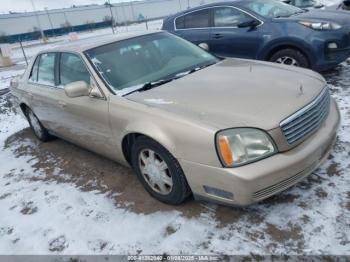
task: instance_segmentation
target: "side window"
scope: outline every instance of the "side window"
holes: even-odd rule
[[[203,10],[202,10],[190,13],[184,16],[184,25],[186,29],[197,28],[202,28],[209,27],[210,25],[210,9],[205,9]]]
[[[78,55],[67,53],[63,53],[61,54],[60,65],[60,85],[66,85],[73,82],[80,81],[84,81],[89,84],[90,84],[90,74],[86,67],[84,63]]]
[[[40,55],[38,56],[37,57],[33,66],[32,69],[29,79],[29,80],[33,82],[37,82],[38,80],[38,70],[40,59]]]
[[[217,27],[235,27],[240,23],[247,19],[251,18],[250,16],[243,12],[234,8],[228,7],[221,7],[219,8],[215,8],[214,11],[214,26]]]
[[[49,53],[45,54],[41,54],[40,59],[38,71],[38,83],[46,85],[54,86],[55,84],[55,57],[56,53]]]
[[[175,25],[176,23],[176,29],[184,29],[185,27],[185,18],[183,15],[182,17],[178,17],[176,20]]]

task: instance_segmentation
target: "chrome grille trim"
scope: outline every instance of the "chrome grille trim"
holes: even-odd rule
[[[287,118],[280,123],[280,127],[288,143],[292,145],[298,142],[308,135],[317,130],[327,116],[329,111],[330,105],[330,96],[329,91],[326,86],[317,97],[309,104],[303,108]]]
[[[278,192],[283,190],[286,189],[294,184],[305,176],[308,175],[303,172],[302,172],[293,176],[278,183],[258,191],[253,194],[254,201],[255,200],[260,200],[268,197],[273,195]]]

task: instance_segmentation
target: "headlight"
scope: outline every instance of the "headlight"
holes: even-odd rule
[[[315,30],[336,30],[341,28],[342,26],[336,23],[328,22],[315,22],[303,21],[299,21],[299,23],[305,26]]]
[[[219,157],[222,163],[226,167],[234,167],[244,165],[249,163],[254,162],[272,155],[277,151],[273,142],[269,135],[265,132],[261,130],[252,128],[238,128],[234,129],[230,129],[221,131],[217,133],[216,138],[216,144]]]

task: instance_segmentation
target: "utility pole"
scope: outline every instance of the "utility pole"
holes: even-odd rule
[[[132,14],[133,22],[135,22],[136,21],[135,16],[134,8],[133,4],[133,0],[131,0],[130,3]]]
[[[66,26],[68,27],[68,25],[70,29],[68,30],[71,32],[73,32],[72,26],[68,20],[66,12],[63,10],[64,17]]]
[[[190,4],[189,0],[187,1],[188,3],[188,9],[190,9]]]
[[[47,14],[49,22],[51,27],[52,33],[54,32],[53,24],[51,18],[47,7],[45,7],[45,10]]]
[[[124,26],[126,27],[126,31],[128,31],[127,19],[124,7],[124,2],[119,3],[121,4],[122,8],[122,10],[124,18]]]
[[[28,66],[28,60],[24,50],[24,48],[22,44],[21,38],[19,38],[20,45],[22,52],[23,55],[27,66]]]
[[[111,17],[111,26],[113,34],[115,34],[114,26],[114,22],[115,22],[112,10],[112,3],[111,5],[110,0],[108,0],[108,6],[110,11]]]
[[[180,10],[178,11],[182,11],[181,0],[178,0],[179,4],[179,6]]]
[[[45,36],[43,30],[42,30],[39,17],[34,4],[33,0],[30,0],[32,5],[33,10],[36,18],[37,22],[41,35],[41,36],[44,40]]]

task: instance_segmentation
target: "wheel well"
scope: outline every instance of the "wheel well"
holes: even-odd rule
[[[140,133],[130,133],[123,138],[122,143],[122,151],[125,158],[130,165],[131,165],[131,149],[133,145],[137,138],[144,135]]]
[[[26,115],[26,111],[28,107],[26,104],[22,103],[18,106],[20,106],[20,110],[21,109],[23,114]]]
[[[303,54],[306,58],[310,66],[311,64],[311,62],[309,56],[301,49],[293,45],[281,45],[279,46],[278,46],[269,51],[268,55],[267,55],[265,60],[269,61],[270,59],[275,53],[284,49],[292,49],[298,51]]]

